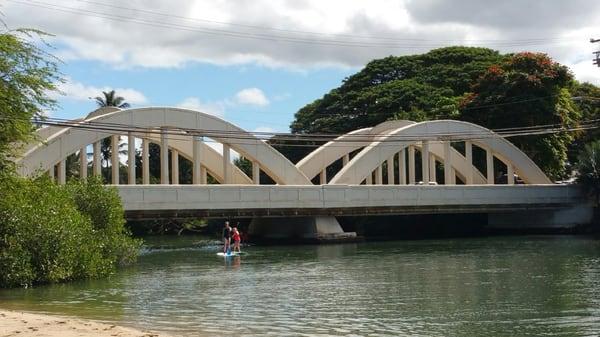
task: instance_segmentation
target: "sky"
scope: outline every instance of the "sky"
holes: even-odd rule
[[[46,40],[52,45],[51,53],[61,59],[60,69],[66,81],[60,85],[59,108],[49,113],[56,118],[79,118],[96,109],[92,98],[112,88],[134,106],[177,106],[195,109],[221,117],[249,131],[287,132],[294,115],[299,109],[341,84],[344,78],[360,70],[370,60],[391,55],[410,55],[449,45],[466,45],[487,47],[504,52],[530,51],[547,53],[555,60],[568,66],[579,80],[600,85],[600,69],[592,64],[592,52],[600,49],[600,43],[592,44],[589,38],[600,38],[600,2],[576,0],[506,0],[502,1],[474,0],[451,1],[437,0],[181,0],[0,0],[0,11],[8,28],[35,28],[54,35]]]

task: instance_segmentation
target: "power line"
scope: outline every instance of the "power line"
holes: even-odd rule
[[[303,139],[290,134],[291,139],[277,139],[277,140],[321,142],[356,143],[375,143],[379,144],[384,143],[410,141],[419,141],[427,139],[458,141],[483,139],[492,138],[499,136],[506,138],[510,137],[551,134],[587,130],[600,128],[599,120],[591,120],[579,126],[567,128],[563,127],[554,127],[522,130],[491,134],[486,131],[444,133],[421,135],[395,135],[383,134],[384,139],[376,139],[379,137],[373,137],[369,139],[360,138],[354,139],[335,140],[330,137],[324,138],[315,138]],[[256,138],[252,134],[242,133],[238,131],[237,133],[229,133],[218,130],[213,130],[209,133],[204,130],[191,129],[185,130],[158,130],[155,128],[142,128],[138,127],[134,130],[129,126],[124,127],[95,125],[91,123],[74,123],[55,121],[43,121],[42,124],[54,126],[77,128],[122,135],[131,132],[141,134],[149,134],[175,136],[181,139],[189,139],[190,136],[204,136],[217,139],[226,140],[231,144],[244,144],[249,145],[254,144],[258,141],[265,140]],[[316,144],[278,144],[284,146],[317,147],[322,145]]]
[[[319,140],[330,139],[333,137],[345,136],[356,139],[366,138],[370,140],[372,138],[389,136],[389,133],[383,133],[355,134],[349,135],[346,133],[341,134],[325,133],[302,134],[284,133],[274,132],[246,131],[241,129],[237,130],[196,129],[183,129],[175,132],[188,132],[208,134],[229,135],[251,135],[256,137],[283,136],[291,137],[295,140],[304,138],[310,140],[318,139]],[[59,118],[48,118],[44,120],[35,119],[36,122],[47,123],[63,123],[69,125],[78,125],[82,124],[97,127],[108,127],[122,128],[127,131],[138,132],[144,132],[148,130],[156,130],[156,128],[143,127],[127,124],[96,121],[75,120],[71,120]],[[499,134],[511,132],[528,131],[535,129],[562,128],[562,124],[555,123],[553,124],[546,124],[540,125],[500,128],[489,130]],[[580,126],[587,126],[588,124],[600,122],[600,119],[592,119],[590,120],[579,121]]]
[[[13,3],[69,13],[93,17],[122,22],[122,21],[161,28],[180,30],[233,38],[252,39],[279,42],[295,43],[319,45],[346,47],[371,48],[389,48],[393,49],[402,48],[412,49],[421,48],[429,48],[438,47],[438,44],[415,43],[419,41],[414,41],[410,44],[392,43],[379,42],[375,43],[360,41],[328,39],[318,39],[261,33],[252,33],[244,31],[240,31],[192,26],[175,23],[162,22],[110,13],[101,12],[73,7],[59,5],[42,1],[26,0],[6,0]],[[558,40],[549,39],[544,40],[507,40],[503,42],[491,42],[485,44],[491,46],[506,47],[527,46],[553,44]],[[422,42],[428,40],[419,40]]]
[[[88,0],[76,0],[74,1],[85,3],[111,8],[131,11],[134,12],[143,13],[182,20],[222,25],[260,30],[264,30],[288,33],[324,36],[364,39],[371,39],[395,41],[424,41],[453,42],[457,40],[432,39],[412,38],[402,38],[385,36],[365,35],[340,34],[298,30],[274,28],[272,27],[244,24],[239,23],[188,17],[184,16],[139,8],[129,7]],[[467,42],[504,42],[508,41],[515,42],[522,42],[553,41],[560,40],[560,38],[530,38],[528,39],[502,40],[503,39],[465,39],[460,41]]]

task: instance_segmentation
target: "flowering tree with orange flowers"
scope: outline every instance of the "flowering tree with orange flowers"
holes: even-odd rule
[[[568,90],[574,81],[573,76],[567,68],[555,62],[545,54],[525,52],[511,55],[498,65],[490,66],[484,74],[473,84],[471,92],[464,95],[459,105],[462,119],[494,129],[554,124],[558,127],[568,128],[576,125],[579,115]],[[557,179],[566,175],[567,149],[574,137],[572,131],[548,134],[513,137],[509,140],[526,153],[551,177]]]

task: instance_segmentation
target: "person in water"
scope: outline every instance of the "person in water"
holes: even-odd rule
[[[226,221],[225,224],[222,235],[224,243],[224,253],[226,254],[230,253],[231,248],[230,245],[232,232],[232,228],[230,226],[228,221]]]
[[[238,227],[233,227],[232,232],[232,238],[234,242],[233,251],[234,252],[242,253],[241,252],[240,246],[241,238],[240,233],[237,228]]]

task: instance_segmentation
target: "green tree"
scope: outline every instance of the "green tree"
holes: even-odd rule
[[[345,79],[340,87],[332,90],[321,98],[300,109],[290,127],[293,133],[340,133],[374,125],[390,119],[401,118],[408,118],[419,121],[426,119],[447,118],[455,115],[458,98],[470,89],[470,85],[490,66],[501,61],[503,57],[496,51],[484,48],[462,47],[449,47],[433,50],[425,54],[398,57],[392,56],[370,62],[359,72]]]
[[[252,172],[252,161],[244,157],[240,156],[239,158],[234,159],[233,164],[236,166],[251,179],[253,179]],[[260,184],[275,184],[275,182],[268,175],[261,171],[259,175],[259,180]]]
[[[590,83],[578,83],[576,81],[570,91],[576,106],[579,110],[582,121],[600,120],[600,88]],[[600,139],[600,129],[594,128],[584,130],[575,134],[575,140],[569,148],[569,162],[577,162],[577,155],[583,151],[585,145],[597,139]]]
[[[576,126],[580,116],[568,90],[573,82],[573,77],[568,68],[557,63],[544,54],[524,52],[512,55],[500,64],[489,67],[473,86],[472,91],[464,96],[460,106],[461,114],[459,118],[493,129],[555,124],[566,128]],[[514,137],[509,140],[522,150],[552,178],[560,178],[566,176],[567,148],[574,138],[571,132],[550,134]]]
[[[249,177],[252,178],[252,162],[244,157],[239,157],[234,159],[233,164],[236,166]]]
[[[600,205],[600,141],[597,140],[585,146],[583,150],[578,157],[578,161],[576,165],[577,175],[577,182],[591,194],[595,199],[596,205]]]
[[[129,108],[130,104],[125,101],[125,98],[116,94],[115,89],[107,92],[104,91],[102,92],[103,96],[99,96],[95,97],[95,101],[99,107],[108,107]],[[112,171],[108,170],[108,164],[112,156],[112,141],[110,137],[106,137],[101,142],[101,149],[100,149],[103,165],[108,173],[105,181],[111,181],[112,177]],[[118,147],[119,154],[126,154],[126,150],[124,150],[124,144],[120,144],[116,146]]]
[[[103,186],[98,179],[80,180],[72,180],[66,185],[58,185],[45,176],[34,179],[21,178],[5,172],[0,172],[0,271],[0,287],[30,286],[36,284],[63,282],[69,280],[102,277],[114,272],[119,265],[133,262],[139,250],[140,241],[132,239],[124,226],[123,209],[116,189]]]
[[[57,69],[57,60],[38,47],[32,38],[47,35],[39,31],[22,29],[13,31],[5,31],[0,33],[0,171],[11,165],[8,158],[16,154],[19,149],[13,145],[17,142],[24,143],[32,138],[34,126],[30,121],[34,118],[43,119],[45,112],[56,107],[56,101],[48,96],[48,92],[57,91],[56,83],[62,81]]]
[[[94,98],[99,107],[110,107],[127,108],[131,107],[129,103],[125,102],[125,98],[117,95],[115,91],[116,90],[112,90],[108,92],[102,91],[103,97],[98,96]]]
[[[345,79],[340,87],[333,89],[322,97],[308,104],[299,110],[290,126],[292,132],[304,134],[313,133],[343,133],[366,127],[370,127],[387,120],[396,119],[409,119],[417,121],[446,118],[457,118],[459,100],[465,92],[469,91],[472,83],[478,78],[492,65],[501,61],[504,57],[496,51],[486,48],[464,47],[447,47],[433,50],[425,54],[396,57],[392,56],[371,61],[359,72]],[[268,141],[294,163],[298,161],[314,149],[310,146],[304,147],[289,145],[297,142],[280,139],[277,135]],[[320,143],[301,143],[317,147]]]

